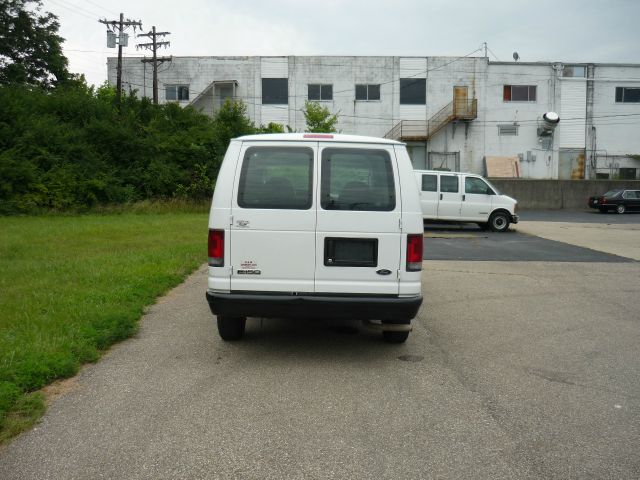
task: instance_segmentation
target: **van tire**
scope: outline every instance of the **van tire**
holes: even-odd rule
[[[509,216],[506,212],[500,211],[492,213],[489,219],[489,225],[492,231],[497,232],[504,232],[508,230],[510,222]]]
[[[404,343],[407,339],[409,335],[409,332],[385,331],[383,331],[383,337],[386,342],[395,344]]]
[[[396,344],[403,343],[407,340],[410,331],[395,331],[383,330],[382,332],[384,340],[388,343],[392,343]],[[410,319],[409,321],[403,320],[398,321],[396,320],[389,320],[381,322],[384,324],[410,324]]]
[[[402,343],[406,342],[409,337],[409,332],[390,332],[386,330],[382,332],[382,336],[387,343]]]
[[[226,341],[233,341],[240,340],[244,335],[246,323],[246,317],[217,316],[217,325],[219,334],[222,339]]]

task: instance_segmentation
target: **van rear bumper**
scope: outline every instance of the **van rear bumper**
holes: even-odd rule
[[[423,299],[421,295],[409,297],[387,296],[364,296],[317,295],[313,294],[299,295],[266,293],[262,294],[248,293],[222,293],[207,291],[206,297],[213,315],[221,315],[247,317],[286,318],[310,318],[372,320],[389,320],[408,323],[417,313]]]

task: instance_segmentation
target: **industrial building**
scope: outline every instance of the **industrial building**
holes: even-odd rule
[[[226,99],[242,100],[252,121],[259,125],[275,122],[301,132],[305,127],[304,110],[305,100],[316,101],[338,115],[338,130],[343,133],[393,138],[407,143],[415,168],[439,168],[487,174],[488,160],[505,160],[512,170],[503,175],[524,178],[555,179],[611,178],[640,179],[640,64],[534,62],[501,62],[482,57],[308,56],[258,57],[213,57],[174,57],[159,67],[159,101],[190,105],[213,116]],[[139,96],[152,96],[152,73],[150,64],[139,57],[125,57],[123,61],[122,88],[136,91]],[[108,58],[108,76],[110,84],[116,84],[116,58]],[[561,117],[557,126],[544,121],[543,114],[554,111]]]

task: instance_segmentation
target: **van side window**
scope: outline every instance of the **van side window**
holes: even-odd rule
[[[241,170],[238,192],[238,205],[243,208],[266,209],[294,209],[305,210],[312,207],[313,150],[306,148],[280,147],[250,147],[245,153]]]
[[[365,149],[355,149],[325,148],[322,153],[321,186],[321,208],[328,210],[393,211],[396,205],[396,198],[393,171],[389,154],[385,150]]]
[[[443,193],[457,193],[459,190],[459,182],[457,176],[445,175],[440,175],[440,191]]]
[[[422,191],[432,192],[436,192],[437,190],[437,175],[425,174],[423,175],[422,176]]]
[[[465,177],[465,193],[470,194],[493,194],[492,190],[482,179],[474,177]]]

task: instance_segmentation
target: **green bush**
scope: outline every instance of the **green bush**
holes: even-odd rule
[[[12,85],[0,87],[0,184],[0,214],[33,213],[44,210],[75,211],[94,208],[99,205],[128,203],[152,199],[165,200],[178,197],[198,201],[210,197],[218,170],[230,139],[244,134],[282,130],[275,125],[257,129],[247,117],[243,103],[226,103],[215,118],[211,118],[190,107],[183,108],[176,104],[154,105],[146,98],[140,99],[133,94],[124,96],[120,108],[116,108],[114,89],[106,85],[95,89],[80,81],[48,90],[33,87]]]

